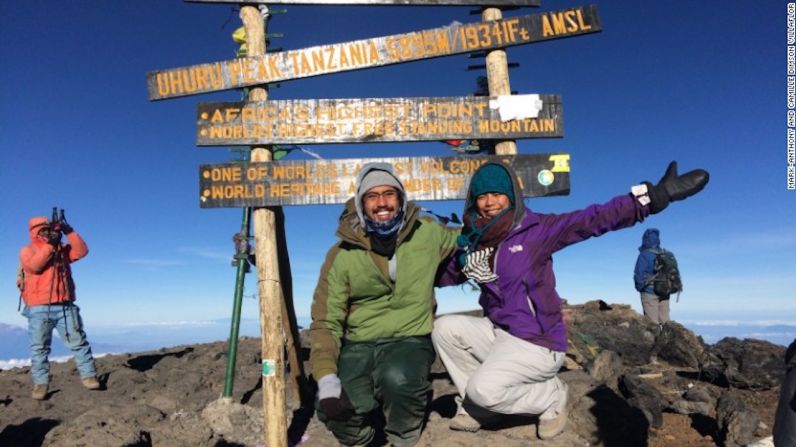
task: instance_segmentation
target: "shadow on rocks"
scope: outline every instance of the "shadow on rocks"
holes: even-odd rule
[[[596,438],[601,440],[603,446],[608,447],[640,446],[647,445],[649,426],[649,422],[642,411],[629,405],[624,399],[608,386],[601,385],[586,394],[596,403],[589,411],[595,416],[597,433]]]
[[[253,387],[244,393],[241,400],[241,404],[247,405],[253,396],[258,390],[262,389],[262,379],[258,376]]]
[[[292,419],[287,431],[289,445],[295,446],[301,443],[302,438],[305,433],[307,428],[313,417],[314,413],[314,404],[310,403],[309,405],[304,405],[294,411]]]
[[[215,447],[246,447],[242,444],[231,442],[224,440],[219,440],[212,446]]]
[[[169,357],[181,358],[186,354],[192,352],[195,348],[189,347],[177,352],[161,354],[154,354],[138,356],[128,360],[126,366],[140,372],[144,372],[151,369],[164,358]]]
[[[36,417],[29,419],[18,425],[8,425],[0,434],[0,445],[5,446],[29,447],[41,446],[47,433],[52,429],[59,424],[59,421],[50,419],[44,419]]]
[[[718,425],[715,418],[702,414],[695,413],[688,416],[691,418],[691,427],[695,429],[702,437],[709,436],[714,439],[715,442],[718,442]]]
[[[447,394],[449,395],[444,395],[432,400],[429,406],[429,412],[436,412],[443,418],[450,419],[454,417],[457,410],[457,406],[454,394]]]

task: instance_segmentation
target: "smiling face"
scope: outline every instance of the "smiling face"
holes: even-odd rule
[[[476,197],[476,205],[478,213],[483,217],[492,218],[511,205],[511,202],[509,198],[506,194],[500,193],[489,192],[487,193],[481,194]]]
[[[378,223],[385,223],[396,217],[400,209],[400,195],[397,189],[391,186],[384,185],[374,187],[368,190],[362,197],[364,211],[369,219]]]

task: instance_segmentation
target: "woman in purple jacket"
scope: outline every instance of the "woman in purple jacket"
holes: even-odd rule
[[[537,436],[547,440],[562,432],[567,422],[568,386],[557,377],[567,349],[567,336],[562,314],[561,300],[555,289],[552,254],[567,246],[610,231],[629,227],[666,208],[671,201],[681,200],[699,192],[709,180],[708,172],[699,169],[678,176],[676,163],[672,162],[658,185],[645,182],[632,188],[632,193],[616,197],[604,204],[594,204],[582,210],[561,214],[537,214],[525,208],[521,189],[511,168],[499,163],[487,163],[477,170],[471,179],[465,204],[464,227],[458,242],[460,249],[440,278],[439,285],[459,284],[469,279],[478,283],[481,291],[479,302],[483,309],[485,318],[450,314],[436,320],[432,335],[433,343],[459,393],[457,415],[451,420],[450,429],[476,432],[482,425],[495,422],[500,414],[540,415]]]

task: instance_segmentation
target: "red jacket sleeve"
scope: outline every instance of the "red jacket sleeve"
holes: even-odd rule
[[[67,235],[70,244],[66,247],[68,251],[68,256],[69,262],[74,262],[84,257],[88,254],[88,249],[87,245],[80,235],[75,231],[73,231]]]
[[[38,274],[44,271],[53,254],[54,251],[52,246],[48,244],[40,244],[32,243],[24,247],[20,252],[20,260],[24,269],[32,272]]]

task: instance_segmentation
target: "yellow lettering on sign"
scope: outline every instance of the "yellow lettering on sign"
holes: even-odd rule
[[[240,77],[243,71],[242,62],[240,59],[238,59],[231,62],[228,66],[228,70],[230,79],[237,81]]]
[[[318,49],[314,51],[313,50],[312,55],[313,71],[325,70],[325,66],[322,49]]]
[[[450,173],[455,174],[469,174],[475,172],[481,165],[488,160],[468,160],[451,160],[449,168]]]
[[[240,167],[234,166],[236,167],[216,167],[211,169],[210,174],[210,179],[215,182],[223,181],[232,182],[240,181],[241,177],[241,171]]]
[[[209,190],[204,190],[203,195],[212,199],[220,200],[227,199],[237,199],[260,198],[265,197],[265,185],[261,184],[257,184],[255,185],[212,185]]]
[[[258,181],[264,178],[267,174],[267,170],[266,166],[259,165],[255,167],[249,167],[246,171],[246,176],[247,180],[252,181]]]
[[[269,56],[268,59],[268,64],[270,68],[272,75],[276,77],[277,76],[282,77],[283,75],[281,69],[277,64],[278,60],[276,56]]]
[[[301,70],[303,74],[309,74],[312,70],[309,59],[305,53],[301,53]]]
[[[166,96],[187,94],[210,89],[222,89],[224,84],[220,64],[216,64],[210,68],[201,66],[190,67],[166,72],[157,73],[155,78],[159,95]]]
[[[300,105],[296,105],[295,109],[294,110],[294,116],[297,120],[306,121],[309,117],[309,110],[306,106]]]
[[[353,43],[348,46],[348,49],[352,65],[357,66],[363,64],[364,60],[364,47]]]
[[[346,51],[341,51],[340,54],[340,59],[339,63],[341,67],[342,68],[346,68],[350,66],[351,64],[348,57],[348,52]]]
[[[368,47],[369,55],[369,63],[372,64],[378,63],[380,60],[378,50],[373,40],[369,41],[369,49]]]
[[[234,120],[239,114],[240,112],[240,108],[234,108],[230,107],[225,109],[225,120],[226,122],[230,122]]]
[[[552,172],[570,172],[570,168],[569,164],[570,154],[556,154],[549,157],[549,161],[553,162]]]
[[[592,29],[592,25],[587,25],[584,21],[581,10],[569,10],[560,12],[542,15],[542,36],[546,37],[572,33],[579,31],[587,31]]]
[[[451,178],[447,178],[447,189],[450,191],[457,191],[461,190],[464,186],[464,178],[460,177],[449,177]]]

